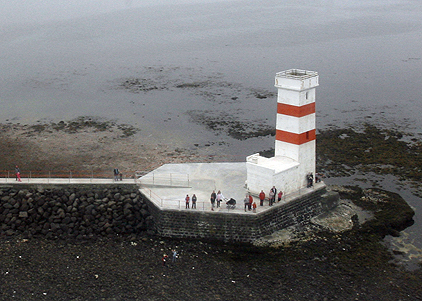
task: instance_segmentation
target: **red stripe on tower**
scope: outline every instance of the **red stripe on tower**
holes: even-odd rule
[[[315,102],[313,102],[306,105],[300,106],[295,106],[282,103],[278,103],[277,106],[277,113],[280,114],[296,117],[302,117],[316,112],[315,107]]]
[[[276,140],[279,141],[285,142],[297,145],[300,145],[316,139],[316,131],[315,129],[302,133],[298,134],[280,130],[276,129]]]

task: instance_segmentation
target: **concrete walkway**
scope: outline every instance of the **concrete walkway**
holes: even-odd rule
[[[246,170],[246,163],[241,163],[194,163],[166,164],[151,172],[139,178],[140,191],[159,207],[164,209],[185,210],[191,210],[226,213],[257,214],[250,211],[244,211],[244,198],[248,192],[244,185],[247,177]],[[211,208],[210,197],[213,190],[217,193],[220,189],[226,200],[233,198],[237,201],[236,209],[228,209],[224,201],[219,208]],[[284,195],[280,203],[273,204],[279,206],[288,202],[300,196],[325,187],[325,183],[321,182],[316,184],[311,188],[304,188],[299,191],[288,195]],[[191,199],[193,194],[196,194],[198,200],[196,209],[185,209],[185,198],[187,193]],[[257,207],[257,213],[271,209],[267,200],[264,202],[264,206],[259,206],[260,201],[258,197],[254,197]],[[264,190],[267,196],[269,192]]]
[[[0,178],[0,184],[8,184],[12,185],[19,184],[135,184],[135,179],[124,179],[121,181],[115,181],[111,178],[107,179],[95,178],[40,178],[21,178],[22,182],[16,181],[15,178]]]
[[[257,212],[247,211],[244,210],[244,198],[248,192],[245,187],[246,177],[246,162],[239,163],[194,163],[166,164],[147,174],[137,179],[124,179],[121,181],[115,181],[111,178],[22,178],[22,182],[15,181],[15,178],[0,178],[0,184],[16,185],[21,184],[136,184],[140,186],[140,191],[154,203],[158,207],[163,209],[182,210],[191,210],[211,212],[247,214],[256,214],[271,209],[268,200],[264,201],[264,206],[259,206],[260,200],[254,195],[254,200],[257,205]],[[311,188],[304,188],[294,193],[287,195],[283,195],[282,199],[279,203],[275,203],[274,206],[280,206],[291,201],[299,196],[306,194],[325,187],[325,183],[321,182],[316,184]],[[220,208],[211,208],[210,197],[213,190],[217,193],[220,189],[225,199],[221,204]],[[185,209],[185,198],[188,193],[191,199],[194,193],[198,198],[196,209]],[[228,209],[225,202],[233,197],[237,203],[235,209]],[[267,197],[269,191],[264,191]]]

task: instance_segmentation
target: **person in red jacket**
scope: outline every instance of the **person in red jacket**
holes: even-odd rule
[[[278,194],[278,202],[280,202],[283,194],[281,190],[280,190]]]
[[[262,189],[259,195],[260,202],[260,206],[263,206],[265,198],[265,194],[263,190]]]
[[[253,212],[256,213],[256,210],[257,206],[255,202],[254,201],[252,205],[253,209]]]
[[[186,203],[186,209],[189,209],[189,206],[190,198],[187,194],[185,199]]]

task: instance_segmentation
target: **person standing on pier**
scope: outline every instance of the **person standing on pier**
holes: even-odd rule
[[[217,203],[217,208],[221,207],[220,206],[220,204],[224,197],[221,192],[220,190],[219,190],[216,197]]]
[[[272,206],[273,200],[275,195],[273,189],[274,188],[271,188],[269,194],[269,206]]]
[[[212,211],[215,205],[216,195],[215,191],[213,190],[212,194],[211,195],[210,202],[211,200],[212,209]]]
[[[189,205],[190,199],[189,195],[186,195],[185,200],[186,203],[186,207],[184,208],[189,209]]]
[[[118,181],[119,171],[116,167],[113,171],[114,175],[114,181]]]
[[[249,203],[248,208],[249,212],[252,208],[253,198],[251,194],[249,192],[249,198],[248,196],[249,199]]]
[[[21,182],[20,171],[19,167],[16,165],[15,170],[16,181],[17,181]]]
[[[262,189],[259,195],[260,202],[260,206],[263,206],[264,205],[265,195],[264,191]]]
[[[249,208],[250,200],[249,202],[249,197],[250,196],[246,195],[244,201],[244,210],[246,213],[248,206]]]
[[[275,202],[275,201],[277,193],[277,190],[274,185],[272,189],[271,189],[273,193],[271,204],[272,206]]]
[[[278,202],[280,202],[283,194],[281,190],[280,190],[278,194]]]
[[[196,206],[197,198],[195,194],[193,194],[192,199],[192,209],[196,209]]]

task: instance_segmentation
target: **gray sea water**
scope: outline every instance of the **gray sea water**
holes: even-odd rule
[[[141,129],[140,135],[148,135],[151,139],[174,145],[203,145],[211,141],[223,146],[217,151],[224,152],[232,160],[243,160],[246,155],[273,147],[273,137],[255,138],[241,141],[210,131],[194,120],[194,116],[218,120],[228,118],[272,126],[275,122],[274,76],[277,72],[292,68],[318,71],[321,85],[317,88],[317,127],[323,129],[332,126],[356,125],[366,122],[388,127],[395,127],[421,137],[422,133],[421,105],[422,63],[422,2],[414,0],[377,0],[335,1],[331,0],[295,1],[205,0],[187,1],[96,0],[90,1],[29,0],[22,4],[1,0],[0,23],[0,122],[36,123],[47,120],[67,120],[81,116],[97,116],[131,124]],[[408,246],[420,258],[422,237],[419,233],[422,209],[421,200],[394,186],[417,211],[416,222],[396,243]],[[131,91],[120,86],[124,81],[141,78],[147,91]],[[333,183],[352,179],[329,179]],[[384,186],[391,188],[388,180]],[[256,98],[266,94],[268,98]]]

